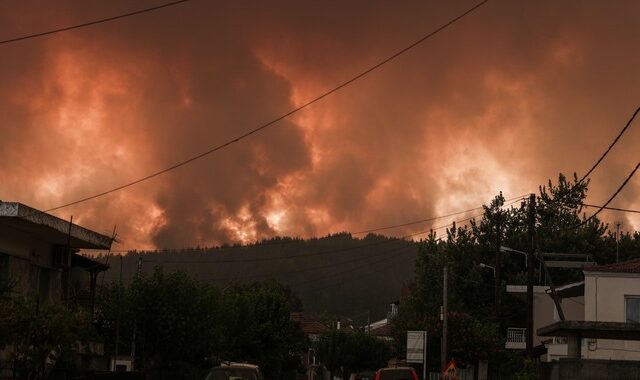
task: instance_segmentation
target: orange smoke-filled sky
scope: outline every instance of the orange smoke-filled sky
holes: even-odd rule
[[[260,133],[180,169],[110,195],[54,212],[106,234],[116,225],[124,248],[169,248],[251,241],[277,235],[308,237],[396,224],[478,206],[502,191],[507,198],[530,192],[560,172],[582,174],[591,166],[633,113],[640,99],[640,34],[637,23],[638,1],[493,1],[413,50],[348,87]],[[195,1],[104,24],[0,46],[0,199],[47,209],[112,188],[164,168],[220,144],[282,114],[355,75],[472,7],[473,1],[275,1]],[[161,4],[157,1],[29,1],[0,3],[0,40],[74,24]],[[636,122],[592,177],[588,201],[603,204],[639,161],[640,121]],[[640,177],[633,179],[613,204],[618,207],[639,208]],[[602,214],[605,221],[622,221],[627,229],[640,227],[640,218],[608,212]],[[429,229],[428,224],[387,231],[395,235]]]

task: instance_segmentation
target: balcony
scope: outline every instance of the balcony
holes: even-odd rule
[[[505,345],[506,350],[507,349],[522,350],[526,349],[526,341],[527,337],[526,328],[507,328],[507,337]]]

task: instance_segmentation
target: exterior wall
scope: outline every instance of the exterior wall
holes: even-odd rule
[[[555,319],[555,305],[552,299],[545,292],[546,288],[541,289],[535,289],[534,294],[534,332],[542,327],[553,323]],[[534,346],[540,345],[544,340],[548,340],[548,337],[541,337],[534,333]]]
[[[584,320],[584,297],[580,296],[581,297],[566,298],[562,300],[561,304],[566,320],[578,320],[576,321]],[[568,349],[565,338],[553,338],[553,342],[545,344],[548,353],[541,359],[546,362],[557,360],[568,356]],[[556,316],[557,320],[559,320],[559,316]],[[554,309],[555,311],[555,305],[553,305]]]
[[[640,363],[636,362],[611,360],[591,360],[563,359],[552,363],[542,363],[540,369],[539,378],[543,380],[598,380],[602,379],[615,380],[640,379]]]
[[[592,321],[626,322],[625,297],[633,295],[640,296],[640,274],[628,273],[612,273],[590,272],[585,271],[585,320]],[[591,359],[640,360],[640,342],[634,341],[621,341],[602,339],[584,339],[582,345],[582,357]]]
[[[14,293],[28,295],[40,294],[42,301],[51,300],[56,301],[60,299],[60,272],[51,266],[52,245],[29,235],[17,229],[3,226],[0,230],[0,252],[3,256],[8,266],[5,274],[10,280],[15,282]]]
[[[558,320],[555,304],[550,296],[545,291],[550,288],[544,286],[534,286],[534,332],[540,328],[548,325]],[[584,320],[584,297],[577,297],[569,299],[562,300],[562,306],[567,320]],[[526,286],[517,285],[508,287],[508,292],[512,294],[516,294],[521,297],[526,298]],[[534,346],[540,345],[544,341],[549,340],[549,337],[541,337],[534,333]],[[517,326],[509,326],[512,327],[519,327]]]

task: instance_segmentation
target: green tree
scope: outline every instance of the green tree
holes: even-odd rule
[[[286,287],[272,282],[230,287],[221,290],[210,284],[198,281],[181,272],[166,274],[158,267],[152,275],[136,278],[126,289],[114,284],[103,294],[100,304],[100,310],[104,320],[103,331],[109,353],[115,353],[116,332],[119,319],[119,338],[118,353],[130,354],[135,337],[136,367],[146,372],[151,379],[189,379],[202,377],[209,368],[212,360],[226,360],[248,362],[260,365],[267,378],[282,378],[298,369],[304,341],[304,336],[298,325],[289,318],[292,308],[300,307],[299,301]]]
[[[321,335],[315,345],[315,351],[320,361],[325,367],[329,373],[330,378],[335,375],[340,375],[344,378],[348,378],[353,373],[365,370],[374,370],[385,366],[392,355],[390,345],[386,342],[361,332],[354,332],[334,329]]]
[[[3,344],[0,345],[0,349],[10,346],[11,360],[16,369],[17,377],[21,379],[37,379],[45,377],[54,365],[74,369],[75,359],[83,344],[96,338],[96,333],[85,311],[56,304],[49,304],[39,305],[33,298],[19,297],[2,299],[2,316]]]

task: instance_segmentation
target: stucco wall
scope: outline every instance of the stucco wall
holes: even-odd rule
[[[620,273],[613,274],[593,272],[585,272],[585,320],[592,321],[626,322],[625,296],[640,296],[640,274]],[[620,341],[601,339],[584,339],[582,353],[584,358],[596,359],[640,360],[640,342],[632,341]]]

